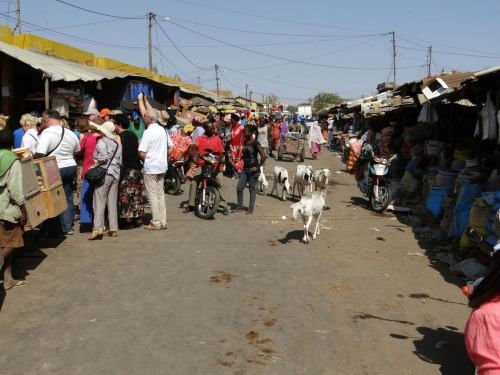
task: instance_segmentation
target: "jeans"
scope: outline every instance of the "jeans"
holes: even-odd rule
[[[73,182],[76,175],[77,167],[76,165],[70,167],[60,168],[60,173],[67,202],[68,208],[60,214],[60,220],[62,228],[62,233],[67,233],[73,230],[74,212],[74,186]]]
[[[243,191],[248,181],[250,196],[249,209],[253,211],[256,198],[256,186],[258,179],[260,175],[260,171],[255,172],[251,172],[248,170],[241,171],[240,176],[237,187],[237,192],[238,208],[243,208]]]
[[[167,225],[167,218],[165,198],[164,187],[164,181],[165,173],[159,174],[148,174],[144,173],[143,178],[145,189],[146,196],[149,202],[152,216],[151,225],[156,226]]]

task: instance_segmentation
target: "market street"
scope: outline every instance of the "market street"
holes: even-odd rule
[[[392,213],[375,214],[367,210],[352,177],[342,173],[333,175],[326,202],[331,209],[323,212],[321,237],[307,245],[299,241],[303,234],[302,225],[290,220],[291,197],[284,203],[273,196],[257,196],[255,215],[233,214],[227,217],[217,214],[215,220],[203,221],[191,214],[183,214],[179,205],[188,195],[167,196],[168,230],[153,232],[137,229],[119,232],[119,237],[91,243],[83,233],[69,236],[57,246],[43,240],[40,245],[47,258],[19,258],[13,270],[26,270],[29,287],[12,290],[2,296],[0,362],[6,365],[2,374],[257,374],[471,374],[473,370],[464,346],[463,329],[470,312],[459,286],[460,280],[432,258],[434,254],[430,248],[421,248],[410,228]],[[316,168],[329,166],[333,172],[346,168],[334,154],[324,150],[318,160],[305,160]],[[225,177],[229,202],[234,202],[236,181]],[[298,162],[283,161],[283,165],[292,173]],[[277,162],[270,160],[266,166],[267,176]]]

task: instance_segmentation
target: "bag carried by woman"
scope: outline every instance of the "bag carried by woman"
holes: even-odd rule
[[[106,168],[104,168],[100,166],[90,168],[85,174],[84,177],[87,181],[90,184],[94,186],[99,186],[103,184],[108,169],[115,156],[119,146],[118,143],[112,157],[109,162]]]

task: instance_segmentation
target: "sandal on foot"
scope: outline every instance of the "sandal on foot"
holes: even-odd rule
[[[101,230],[97,230],[99,231],[93,231],[88,239],[89,240],[102,240],[103,236],[103,231]]]
[[[25,280],[19,280],[16,284],[11,287],[11,288],[5,290],[9,290],[15,288],[21,287],[25,287],[29,285],[29,282]]]

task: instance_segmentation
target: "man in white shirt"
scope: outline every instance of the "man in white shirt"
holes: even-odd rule
[[[80,150],[79,140],[72,131],[64,129],[60,124],[60,115],[58,111],[50,109],[45,112],[45,117],[46,127],[39,136],[34,157],[35,159],[47,156],[55,156],[60,173],[67,202],[68,207],[65,211],[61,213],[60,218],[54,218],[53,224],[57,227],[50,226],[51,235],[66,234],[70,235],[73,234],[74,211],[73,182],[76,175],[77,166],[73,155]]]
[[[164,190],[164,177],[168,167],[168,154],[173,151],[174,145],[164,128],[158,125],[158,113],[155,109],[150,109],[145,112],[143,119],[147,128],[144,132],[139,148],[139,155],[144,162],[143,175],[146,195],[151,206],[152,219],[149,225],[144,226],[145,229],[154,230],[167,229],[166,216],[166,208]]]

